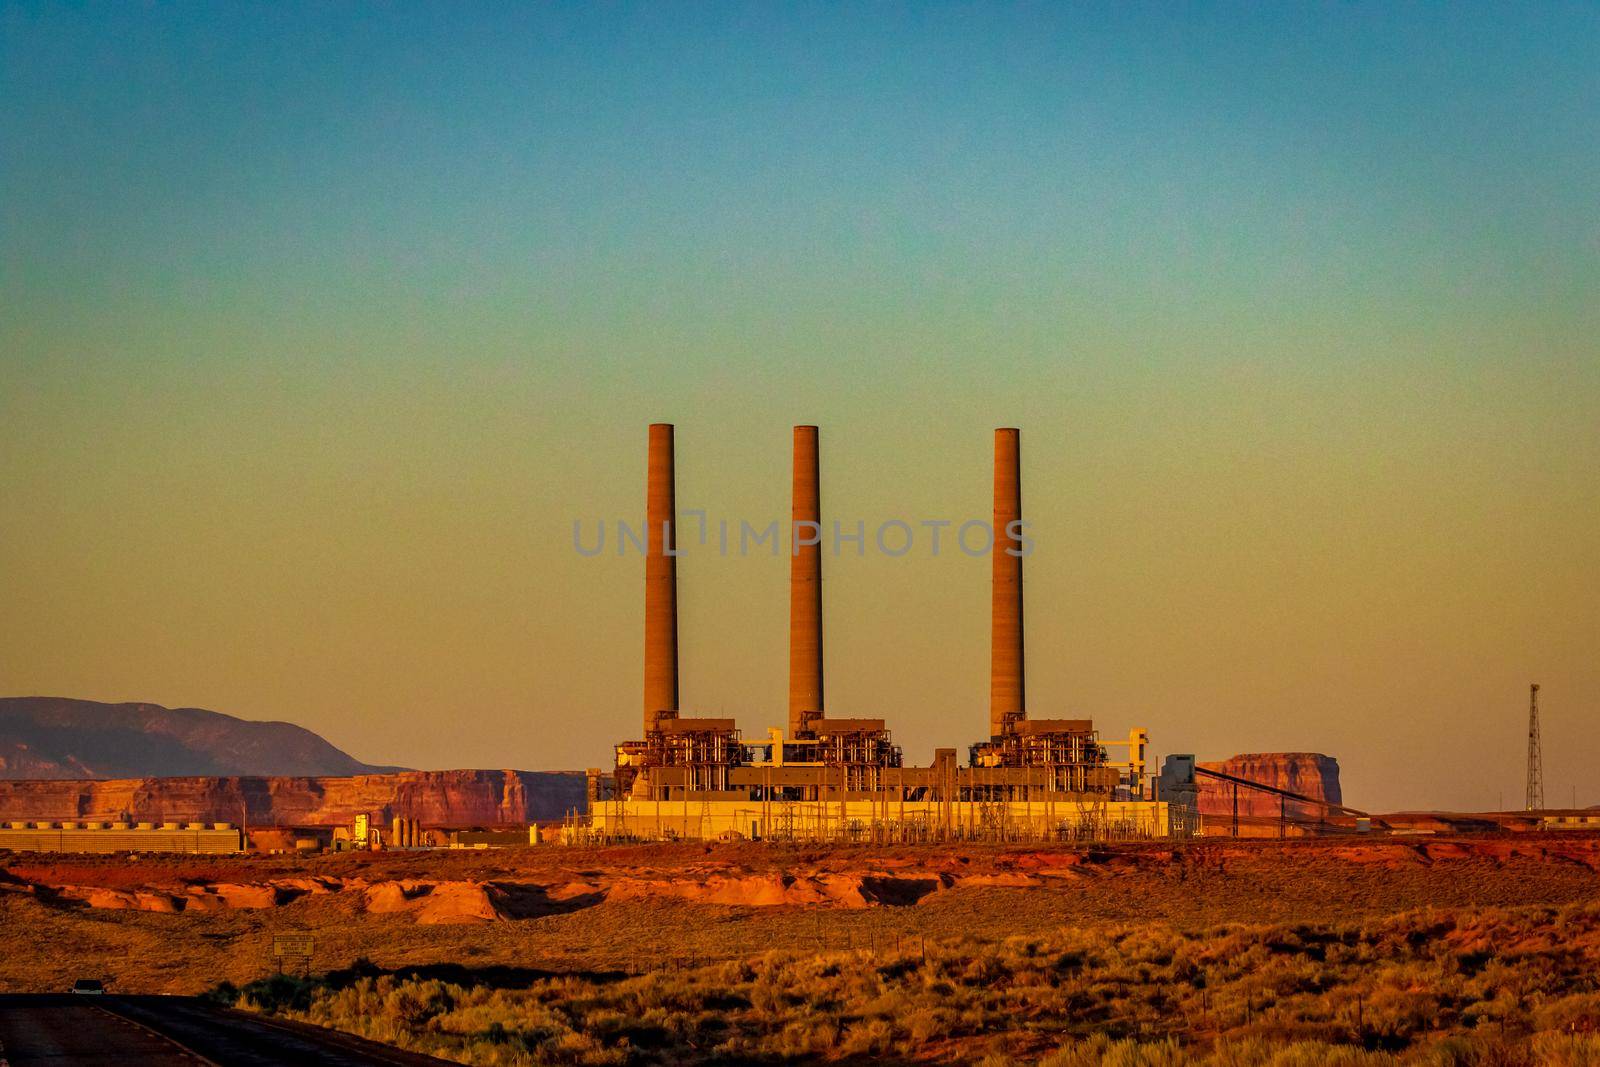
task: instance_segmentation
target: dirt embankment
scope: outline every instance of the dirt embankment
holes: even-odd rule
[[[675,902],[742,907],[818,907],[852,909],[913,906],[969,889],[1038,890],[1132,878],[1186,878],[1212,871],[1314,863],[1324,869],[1400,871],[1454,865],[1546,864],[1600,872],[1600,836],[1534,836],[1393,841],[1198,844],[1184,847],[997,848],[961,853],[949,848],[764,851],[748,846],[723,849],[687,846],[494,853],[471,856],[447,853],[332,858],[284,867],[248,857],[135,864],[109,859],[16,860],[0,868],[0,893],[32,897],[45,905],[169,913],[281,908],[308,896],[335,895],[365,913],[405,917],[421,925],[505,922],[573,912],[607,902]]]

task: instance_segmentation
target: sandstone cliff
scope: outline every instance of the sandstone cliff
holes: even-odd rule
[[[0,820],[115,820],[228,822],[253,826],[326,826],[346,824],[363,811],[385,824],[396,815],[415,819],[427,826],[506,826],[559,818],[584,805],[585,781],[582,773],[473,770],[451,770],[327,777],[288,777],[214,776],[101,780],[0,780]]]
[[[1219,762],[1201,762],[1199,766],[1265,785],[1336,804],[1342,803],[1338,762],[1334,757],[1318,753],[1259,753],[1238,755]],[[1201,816],[1210,816],[1209,823],[1231,818],[1233,810],[1233,790],[1230,783],[1204,777],[1199,777]],[[1238,791],[1238,808],[1241,819],[1266,820],[1275,825],[1280,813],[1279,797],[1241,787]],[[1292,819],[1320,819],[1325,811],[1320,805],[1287,801],[1285,814]]]

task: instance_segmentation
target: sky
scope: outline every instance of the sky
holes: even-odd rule
[[[676,424],[679,507],[758,526],[787,515],[791,425],[820,425],[824,517],[870,533],[824,561],[829,712],[886,718],[910,763],[980,739],[987,723],[988,560],[926,545],[892,558],[870,544],[879,523],[988,518],[993,427],[1022,428],[1029,712],[1038,717],[1092,717],[1106,737],[1147,726],[1157,754],[1316,750],[1339,757],[1348,802],[1375,810],[1521,806],[1528,683],[1540,682],[1547,799],[1600,801],[1600,8],[1583,4],[562,5],[38,4],[0,0],[0,693],[163,703],[301,723],[366,761],[424,767],[577,768],[610,764],[610,745],[640,732],[643,560],[577,552],[572,526],[642,519],[647,424]],[[787,714],[787,559],[712,547],[679,559],[683,706],[762,734]]]

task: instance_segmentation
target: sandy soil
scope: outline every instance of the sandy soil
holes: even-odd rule
[[[448,963],[472,970],[508,973],[628,971],[749,956],[773,948],[863,947],[967,936],[988,939],[1148,919],[1191,931],[1229,922],[1311,922],[1386,915],[1425,906],[1568,904],[1600,896],[1600,835],[1575,832],[1484,836],[1115,845],[1096,847],[828,848],[744,844],[328,855],[320,857],[58,857],[0,854],[0,991],[52,990],[85,976],[109,978],[123,992],[198,992],[226,979],[239,984],[273,970],[272,935],[308,932],[315,936],[314,971],[345,967],[362,956],[385,968]]]

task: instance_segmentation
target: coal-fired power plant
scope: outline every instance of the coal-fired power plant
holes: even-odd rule
[[[964,767],[953,749],[936,749],[928,766],[907,766],[882,717],[838,717],[825,705],[820,436],[816,425],[794,426],[790,539],[789,685],[786,727],[769,727],[762,738],[746,740],[734,718],[685,717],[679,704],[675,554],[674,429],[661,423],[649,428],[646,501],[644,737],[617,745],[613,771],[591,770],[588,821],[571,832],[608,840],[677,838],[899,841],[1065,839],[1162,836],[1192,832],[1195,793],[1190,782],[1162,783],[1147,773],[1147,732],[1136,728],[1123,740],[1102,739],[1088,718],[1029,718],[1025,701],[1023,564],[1027,546],[1022,517],[1020,430],[1004,427],[994,433],[989,735],[971,744]]]

